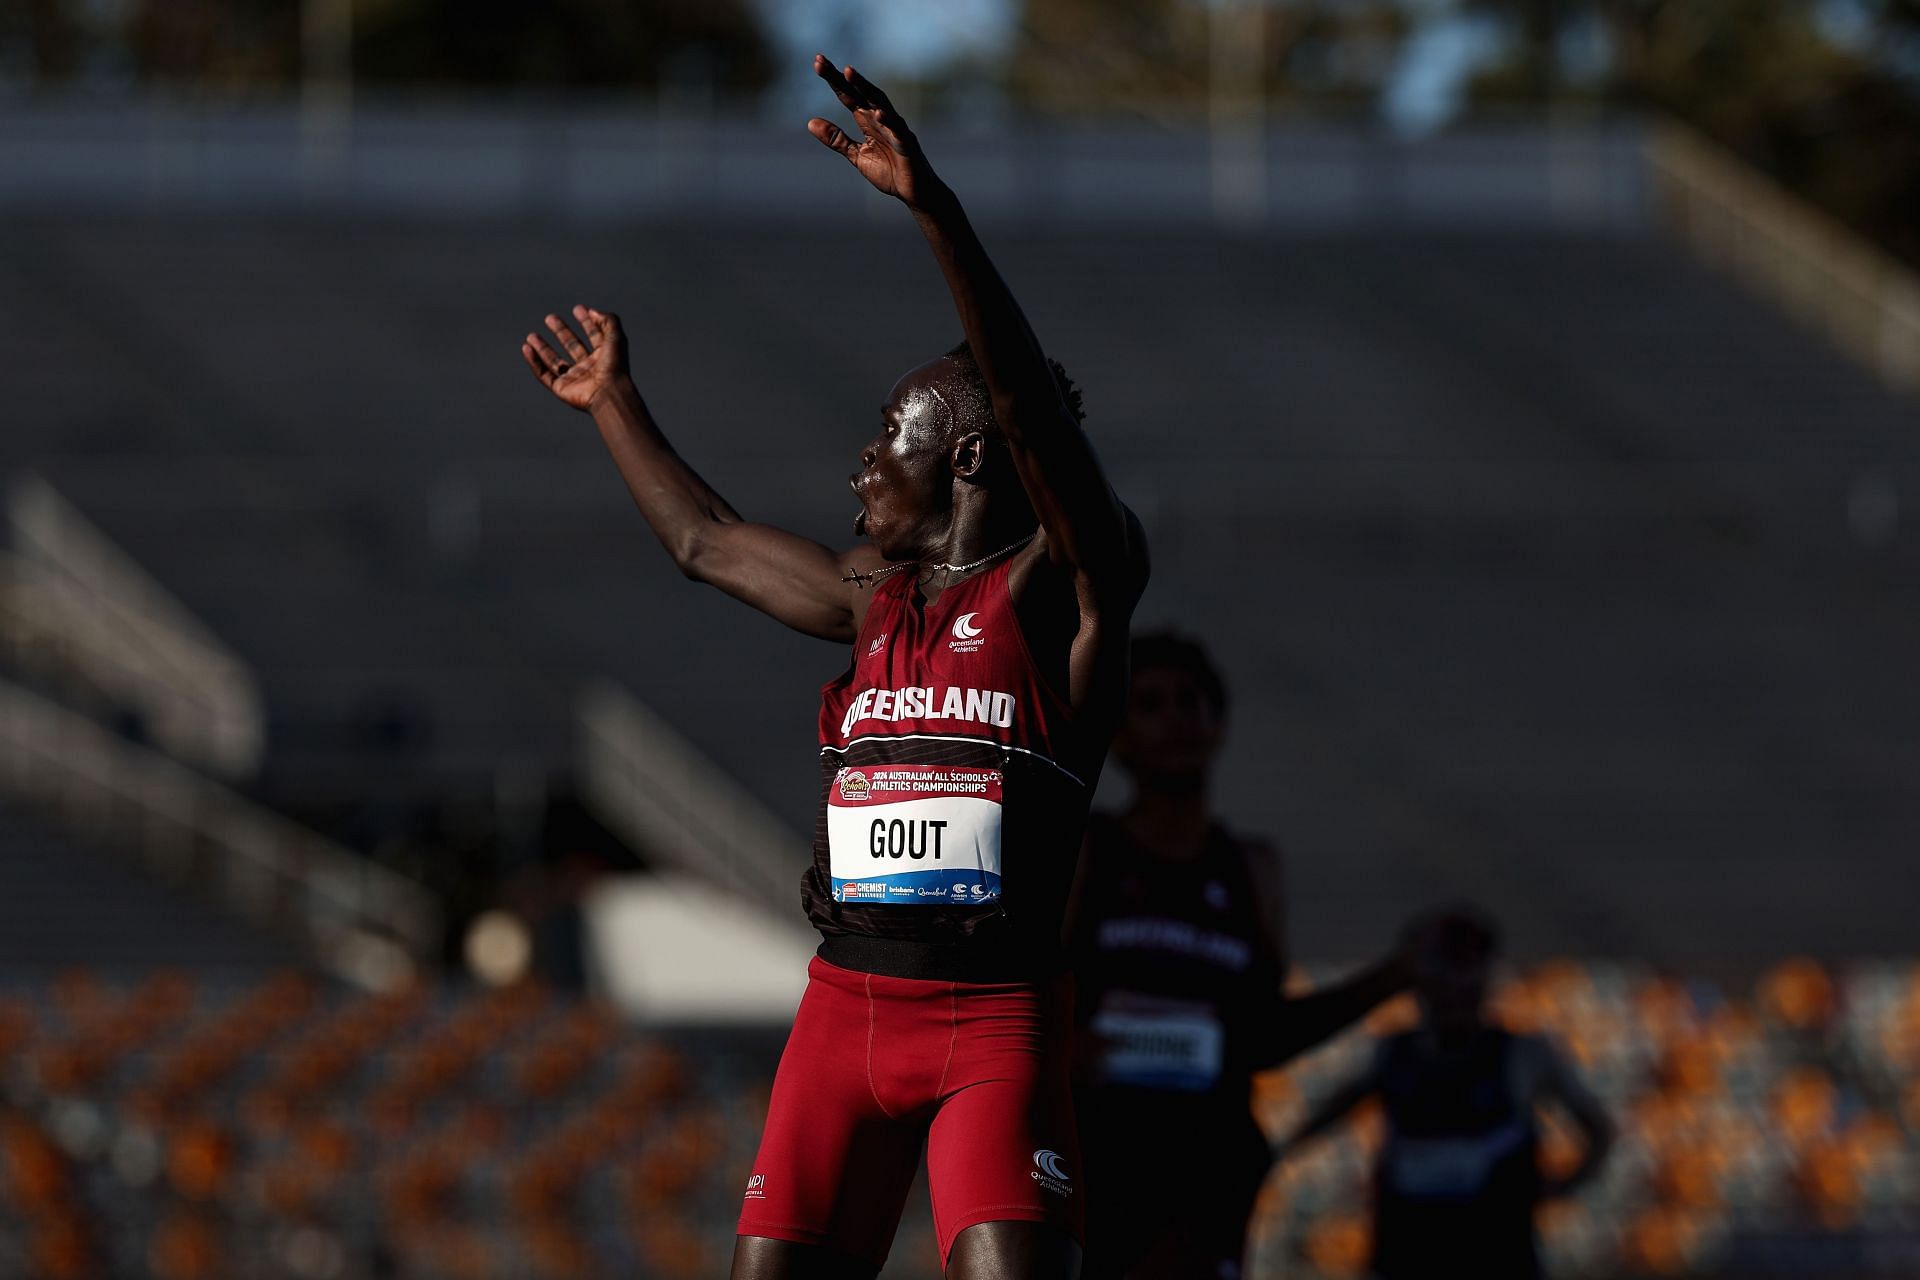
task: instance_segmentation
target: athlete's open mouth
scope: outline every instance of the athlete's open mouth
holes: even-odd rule
[[[867,520],[867,514],[864,499],[860,493],[859,485],[860,473],[856,472],[848,478],[849,487],[861,501],[861,510],[854,518],[854,532],[856,537],[864,537]]]

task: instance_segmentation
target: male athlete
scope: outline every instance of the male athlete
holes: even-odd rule
[[[966,342],[899,378],[852,480],[866,544],[845,553],[740,517],[669,446],[628,375],[624,337],[614,315],[576,306],[585,341],[556,316],[545,317],[553,341],[529,333],[521,353],[545,387],[593,417],[644,517],[683,571],[806,633],[853,649],[850,667],[825,688],[820,719],[823,785],[812,865],[801,882],[806,912],[824,936],[776,1078],[761,1147],[745,1192],[732,1273],[736,1280],[874,1276],[885,1260],[924,1142],[936,1231],[948,1277],[1053,1280],[1077,1273],[1084,1194],[1068,1082],[1071,994],[1058,941],[1088,804],[1124,694],[1129,618],[1147,579],[1146,550],[1138,523],[1113,493],[1080,426],[1077,393],[1047,357],[962,211],[887,96],[856,72],[816,57],[814,69],[854,117],[860,139],[821,118],[807,124],[812,135],[912,213],[946,278]]]
[[[1533,1221],[1537,1203],[1570,1194],[1598,1173],[1610,1148],[1613,1127],[1603,1107],[1546,1037],[1510,1033],[1487,1020],[1483,1003],[1498,947],[1498,929],[1476,910],[1462,908],[1441,916],[1420,945],[1415,968],[1423,1021],[1415,1030],[1384,1039],[1370,1068],[1331,1094],[1275,1152],[1280,1159],[1294,1153],[1370,1096],[1381,1100],[1387,1133],[1374,1170],[1374,1249],[1370,1272],[1382,1280],[1446,1280],[1464,1274],[1496,1280],[1533,1280],[1542,1274]],[[1547,1178],[1538,1167],[1540,1107],[1557,1102],[1586,1136],[1578,1166],[1563,1177]]]
[[[1132,803],[1121,815],[1095,814],[1089,824],[1070,928],[1083,1044],[1077,1093],[1082,1149],[1090,1183],[1085,1280],[1239,1280],[1249,1215],[1270,1166],[1269,1144],[1249,1109],[1252,1075],[1326,1039],[1405,986],[1411,975],[1405,948],[1339,985],[1289,1000],[1281,992],[1287,961],[1279,853],[1270,843],[1229,833],[1210,810],[1209,781],[1226,733],[1226,683],[1200,644],[1175,633],[1142,634],[1133,641],[1131,687],[1113,751],[1135,785]]]

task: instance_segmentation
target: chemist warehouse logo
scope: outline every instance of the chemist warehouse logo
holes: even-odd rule
[[[971,653],[977,651],[984,643],[984,629],[973,621],[978,616],[974,611],[960,615],[956,619],[951,630],[952,638],[949,643],[950,650],[957,653]]]
[[[1034,1151],[1032,1159],[1036,1169],[1030,1175],[1042,1188],[1063,1196],[1071,1196],[1072,1190],[1069,1177],[1062,1159],[1057,1153],[1048,1148]]]

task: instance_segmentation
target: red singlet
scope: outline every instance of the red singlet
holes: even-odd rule
[[[1009,593],[1006,561],[923,602],[910,570],[879,582],[847,672],[824,688],[820,725],[824,784],[812,864],[802,883],[807,913],[824,937],[775,1081],[770,1112],[739,1219],[739,1233],[813,1244],[880,1264],[886,1257],[923,1143],[943,1265],[959,1231],[981,1222],[1047,1221],[1080,1238],[1084,1201],[1067,1069],[1072,1001],[1058,940],[1100,752],[1078,741],[1065,704],[1029,653]]]

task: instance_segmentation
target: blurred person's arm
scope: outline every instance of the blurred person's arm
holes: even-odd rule
[[[851,67],[838,71],[823,57],[816,57],[815,70],[854,117],[863,138],[857,140],[826,119],[810,119],[808,128],[821,143],[845,157],[876,189],[901,201],[912,212],[946,280],[971,351],[990,392],[994,414],[1041,527],[1046,560],[1070,576],[1083,623],[1074,644],[1072,706],[1085,706],[1090,682],[1113,671],[1095,671],[1091,622],[1104,614],[1123,621],[1147,580],[1145,541],[1139,525],[1111,488],[1061,381],[1012,294],[991,261],[954,192],[935,174],[916,137],[885,94]]]
[[[1529,1042],[1536,1046],[1537,1066],[1536,1101],[1555,1102],[1571,1117],[1583,1134],[1584,1144],[1581,1162],[1564,1177],[1544,1179],[1539,1192],[1544,1200],[1569,1195],[1595,1176],[1603,1164],[1612,1146],[1615,1128],[1603,1105],[1587,1087],[1565,1058],[1546,1037],[1532,1037]]]
[[[1340,1122],[1357,1106],[1379,1091],[1378,1055],[1366,1071],[1340,1086],[1305,1118],[1296,1128],[1273,1147],[1273,1158],[1277,1163],[1298,1153],[1303,1147]]]
[[[1258,1069],[1272,1069],[1327,1040],[1364,1017],[1382,1003],[1406,989],[1412,979],[1408,937],[1404,932],[1399,946],[1385,958],[1337,984],[1296,997],[1277,992],[1276,1004],[1267,1017],[1263,1035],[1254,1052]],[[1290,966],[1281,851],[1266,841],[1248,841],[1242,846],[1262,921],[1283,982]]]
[[[850,570],[878,568],[880,557],[869,545],[842,553],[788,531],[746,521],[679,456],[655,422],[628,370],[626,342],[618,316],[577,305],[572,313],[586,336],[584,340],[555,314],[544,320],[564,355],[538,334],[526,335],[522,355],[540,382],[565,404],[590,414],[648,525],[685,576],[712,585],[804,634],[848,644],[854,639],[870,595],[844,579]]]

